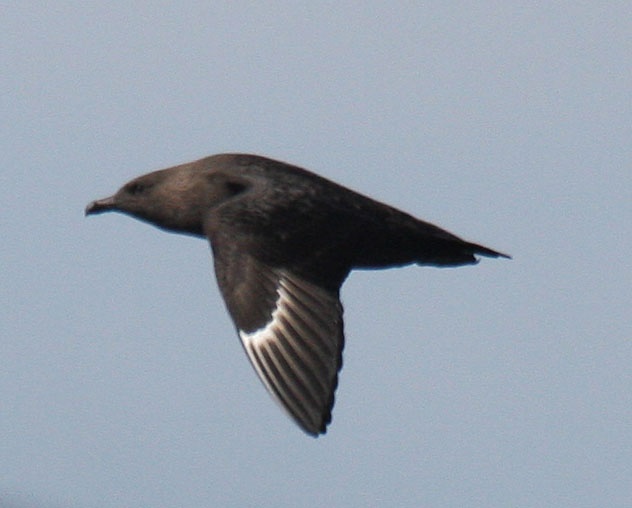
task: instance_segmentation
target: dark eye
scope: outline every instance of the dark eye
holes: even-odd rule
[[[127,187],[127,192],[132,195],[138,195],[144,192],[146,188],[146,187],[143,183],[139,182],[131,182]]]
[[[246,190],[246,186],[244,183],[233,181],[229,181],[227,182],[226,183],[226,187],[229,193],[233,196],[234,196],[243,192]]]

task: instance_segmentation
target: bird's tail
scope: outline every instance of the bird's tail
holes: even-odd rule
[[[501,257],[511,259],[511,256],[492,249],[479,244],[468,242],[455,237],[455,238],[434,239],[430,248],[426,248],[422,245],[417,261],[418,265],[430,265],[442,267],[456,266],[470,264],[475,264],[479,262],[477,256],[481,256],[497,258]]]

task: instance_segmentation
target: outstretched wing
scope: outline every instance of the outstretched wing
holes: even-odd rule
[[[224,299],[237,328],[245,350],[261,380],[273,397],[307,433],[315,436],[325,432],[330,421],[338,375],[342,362],[342,352],[344,343],[342,309],[337,292],[319,286],[283,269],[270,267],[244,252],[231,249],[232,253],[218,252],[214,245],[216,275]]]

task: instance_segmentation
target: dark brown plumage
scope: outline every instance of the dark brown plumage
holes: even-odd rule
[[[141,176],[126,184],[113,196],[92,202],[86,209],[86,215],[115,210],[125,213],[170,231],[209,238],[212,247],[218,284],[248,356],[266,388],[305,432],[315,436],[325,432],[331,416],[344,342],[342,308],[339,299],[340,287],[352,269],[387,268],[415,263],[420,265],[453,266],[477,263],[476,255],[492,257],[509,257],[484,246],[464,241],[449,232],[350,190],[298,167],[255,155],[223,154]]]

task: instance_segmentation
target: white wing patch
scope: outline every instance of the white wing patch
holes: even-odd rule
[[[282,407],[309,433],[314,435],[323,432],[330,418],[330,411],[333,404],[333,394],[337,384],[337,373],[341,365],[341,354],[343,345],[342,324],[342,309],[337,297],[319,287],[286,274],[281,274],[277,286],[278,297],[269,322],[263,327],[249,334],[240,329],[239,334],[245,349],[257,373],[268,390]]]

